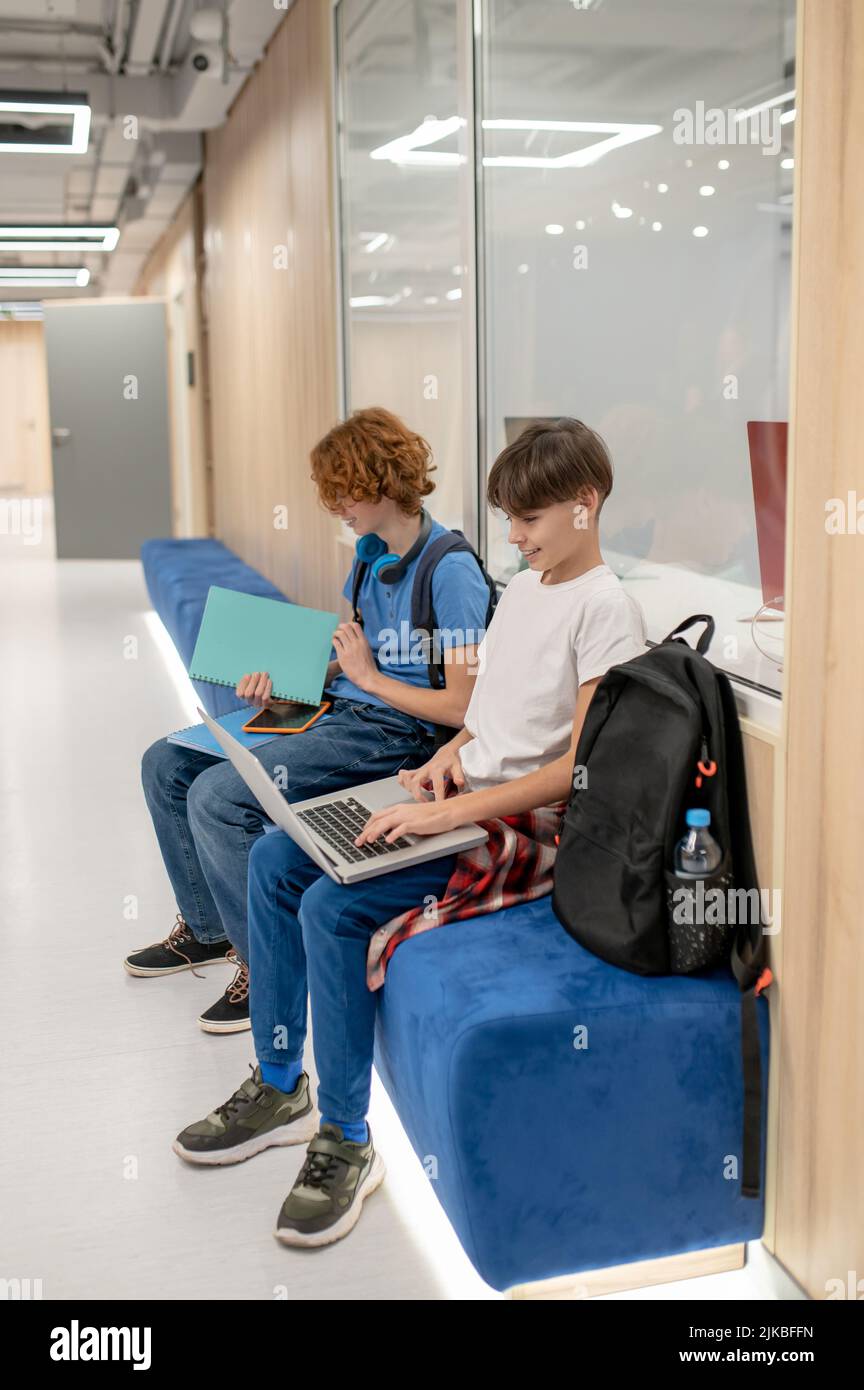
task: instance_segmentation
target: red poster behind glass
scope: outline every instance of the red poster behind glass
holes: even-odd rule
[[[783,608],[784,579],[788,423],[783,422],[748,421],[747,426],[762,589],[764,603],[774,608]]]

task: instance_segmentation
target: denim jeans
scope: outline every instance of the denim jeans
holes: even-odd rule
[[[182,916],[199,942],[211,944],[228,938],[242,959],[248,963],[247,899],[248,861],[251,847],[271,823],[230,761],[159,740],[145,752],[142,762],[142,782],[165,866]],[[271,776],[277,768],[285,768],[283,777],[285,798],[296,801],[392,775],[404,767],[418,767],[431,756],[432,738],[412,717],[392,709],[336,698],[332,710],[300,735],[280,735],[252,751]]]
[[[334,882],[282,831],[266,834],[251,848],[249,876],[250,1007],[253,1037],[258,1061],[281,1064],[302,1059],[306,1034],[307,989],[311,1010],[313,1045],[318,1078],[319,1113],[344,1124],[363,1122],[369,1105],[378,991],[369,991],[365,980],[368,941],[376,929],[410,907],[422,905],[427,897],[442,898],[457,859],[451,855],[346,886]],[[407,942],[396,949],[411,949]]]

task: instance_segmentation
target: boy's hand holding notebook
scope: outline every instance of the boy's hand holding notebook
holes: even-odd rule
[[[211,585],[189,670],[190,678],[236,687],[241,678],[251,672],[267,672],[272,681],[272,698],[316,706],[320,704],[331,650],[333,633],[339,621],[337,614],[302,607]]]

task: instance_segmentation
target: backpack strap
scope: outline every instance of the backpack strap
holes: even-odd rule
[[[699,694],[705,720],[718,703],[723,732],[722,755],[726,762],[723,784],[735,887],[746,891],[755,890],[758,907],[757,920],[739,922],[731,949],[730,964],[740,989],[741,1019],[741,1050],[743,1085],[742,1197],[759,1198],[761,1188],[762,1092],[761,1058],[757,996],[771,981],[771,973],[766,968],[761,902],[749,814],[743,744],[733,689],[728,677],[704,661],[692,660],[688,670]],[[711,618],[694,618],[681,625],[680,631],[701,620],[709,622],[709,630],[702,636],[706,646],[714,627]]]
[[[356,567],[354,580],[352,590],[352,620],[363,626],[363,622],[362,617],[358,609],[358,603],[359,593],[368,568],[367,562],[358,560]]]
[[[462,532],[454,529],[438,537],[424,548],[418,561],[412,589],[411,618],[412,631],[424,633],[428,638],[427,659],[429,682],[433,689],[445,688],[446,681],[442,662],[438,660],[434,635],[437,625],[432,596],[432,586],[433,576],[439,562],[448,553],[469,553],[473,555],[486,580],[486,575],[479,557]]]
[[[736,810],[747,805],[746,775],[740,726],[731,683],[723,673],[718,673],[725,728],[726,776],[730,804],[729,824],[736,887],[755,888],[759,905],[758,921],[739,923],[731,955],[731,965],[741,992],[741,1050],[744,1081],[744,1121],[742,1195],[757,1199],[760,1194],[762,1107],[761,1059],[757,996],[771,981],[771,973],[765,966],[766,952],[756,866],[749,815],[736,814]]]
[[[699,654],[705,656],[714,636],[715,626],[713,618],[705,613],[700,615],[694,615],[683,621],[664,638],[664,642],[680,640],[679,635],[701,621],[706,624],[706,628],[697,641],[696,649]]]

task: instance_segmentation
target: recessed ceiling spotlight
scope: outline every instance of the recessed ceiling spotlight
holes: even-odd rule
[[[517,268],[518,274],[524,274],[528,273],[529,269],[529,265],[526,263],[521,263]]]
[[[584,219],[580,219],[576,221],[575,226],[577,230],[584,230],[586,226]]]
[[[719,159],[717,166],[720,170],[728,170],[730,166],[730,161],[727,159]]]
[[[704,197],[708,197],[713,196],[716,190],[714,186],[706,184],[699,187],[699,194]]]
[[[653,221],[652,224],[652,231],[658,231],[662,230],[662,223],[659,221]]]
[[[611,208],[616,218],[623,219],[629,219],[633,214],[633,210],[628,207],[620,205],[617,201],[613,201]]]
[[[781,160],[781,168],[786,169],[790,169],[794,168],[794,157],[788,157]]]
[[[564,230],[563,224],[551,223],[546,225],[545,228],[546,233],[550,235],[561,235]]]
[[[692,228],[692,235],[698,238],[702,238],[708,235],[708,228],[704,226],[700,225]]]
[[[667,193],[669,186],[666,182],[662,182],[657,184],[657,191],[660,193]]]

